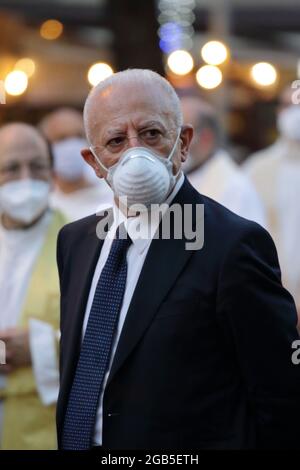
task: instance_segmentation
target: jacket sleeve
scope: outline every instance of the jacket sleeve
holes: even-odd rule
[[[56,253],[58,272],[59,276],[60,288],[61,288],[62,275],[63,271],[63,251],[62,244],[63,232],[64,228],[63,228],[59,231],[57,241],[57,249]]]
[[[62,330],[63,319],[62,296],[63,280],[64,264],[64,258],[65,252],[64,248],[65,236],[65,230],[66,226],[59,231],[59,232],[57,240],[57,250],[56,254],[57,258],[57,264],[59,277],[60,291],[60,334]],[[59,354],[59,369],[61,372],[62,365],[61,342],[62,344],[61,337],[60,335]]]
[[[226,256],[220,273],[217,306],[218,315],[225,332],[233,343],[239,369],[249,397],[249,405],[255,418],[258,448],[300,448],[299,432],[300,414],[300,366],[292,363],[293,343],[299,339],[297,328],[297,314],[293,299],[281,283],[281,275],[275,246],[269,234],[257,224],[249,222],[237,236]]]

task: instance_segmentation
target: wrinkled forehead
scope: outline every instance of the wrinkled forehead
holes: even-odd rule
[[[173,103],[169,95],[160,84],[143,82],[131,82],[107,87],[107,88],[91,96],[87,106],[86,121],[87,133],[91,134],[96,127],[98,131],[104,126],[112,125],[118,122],[122,123],[133,119],[149,119],[162,121],[167,127],[175,123],[175,111]]]

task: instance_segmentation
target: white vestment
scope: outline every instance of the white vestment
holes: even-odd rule
[[[300,143],[288,141],[282,138],[274,144],[266,149],[255,154],[249,158],[244,166],[245,170],[252,180],[264,204],[267,217],[268,227],[277,247],[283,278],[283,282],[288,289],[293,294],[298,310],[300,310],[300,251],[298,245],[300,225]]]
[[[227,152],[223,150],[219,150],[206,162],[200,167],[187,175],[188,179],[197,191],[215,200],[242,217],[252,220],[266,227],[264,210],[258,195],[253,185],[240,169]]]

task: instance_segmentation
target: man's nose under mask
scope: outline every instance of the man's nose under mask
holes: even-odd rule
[[[132,207],[134,205],[143,206],[148,210],[152,204],[158,204],[163,203],[175,184],[177,175],[173,175],[173,164],[172,160],[179,141],[181,130],[179,130],[176,140],[170,153],[167,157],[162,157],[145,147],[136,147],[126,150],[121,156],[118,162],[109,168],[106,168],[95,153],[91,146],[90,149],[100,166],[107,171],[107,181],[117,198],[128,207]]]

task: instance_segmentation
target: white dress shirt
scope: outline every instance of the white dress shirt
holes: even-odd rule
[[[148,223],[148,213],[141,214],[137,217],[132,217],[126,218],[114,203],[113,206],[114,221],[104,241],[91,285],[84,318],[82,336],[83,337],[87,326],[88,320],[98,281],[109,254],[112,242],[118,226],[123,222],[127,232],[133,242],[128,249],[127,254],[127,277],[125,290],[122,304],[119,316],[116,334],[114,340],[108,369],[105,375],[100,396],[95,427],[93,442],[94,445],[102,445],[102,439],[103,401],[104,390],[107,382],[118,343],[127,313],[139,277],[149,248],[153,237],[158,227],[157,223],[157,218],[151,217]],[[174,198],[180,189],[184,181],[184,176],[181,174],[175,186],[165,202],[166,208]],[[143,234],[150,234],[144,238]],[[139,232],[142,236],[137,236]]]
[[[243,217],[256,222],[266,227],[266,219],[262,203],[254,186],[250,180],[237,165],[226,151],[219,149],[210,159],[197,169],[187,175],[190,182],[199,192],[215,200],[237,214]]]
[[[1,307],[0,318],[0,331],[17,326],[21,315],[34,266],[42,247],[47,231],[52,219],[52,212],[48,210],[34,226],[28,229],[7,230],[0,223],[0,303]],[[36,319],[29,319],[29,341],[33,370],[39,395],[43,404],[47,405],[55,402],[58,394],[58,372],[55,339],[55,332],[51,325]],[[5,387],[6,376],[0,373],[0,387]]]

